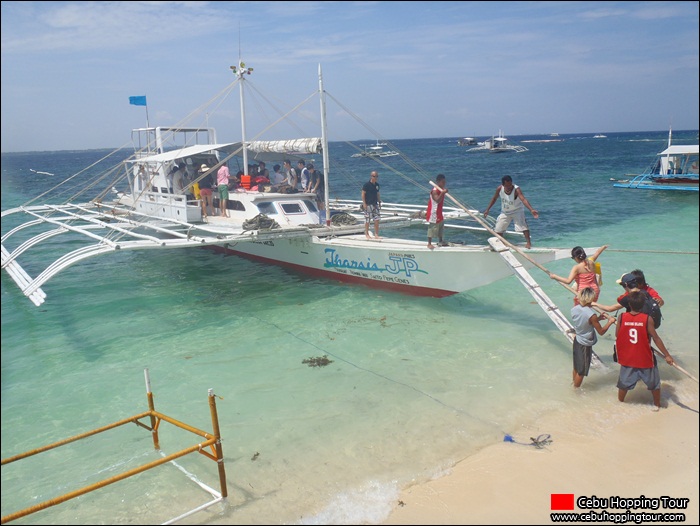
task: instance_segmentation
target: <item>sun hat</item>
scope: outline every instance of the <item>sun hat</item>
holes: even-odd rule
[[[206,164],[202,164],[200,167],[200,171],[202,171],[203,172],[208,170],[209,168]]]
[[[633,274],[629,273],[624,273],[616,282],[621,285],[628,287],[636,286],[637,283],[636,278]]]

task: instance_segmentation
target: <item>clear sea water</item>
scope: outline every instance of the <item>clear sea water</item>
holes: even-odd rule
[[[149,368],[156,410],[201,429],[211,431],[207,389],[216,392],[228,487],[228,501],[183,520],[188,524],[353,524],[382,522],[396,503],[401,487],[445,474],[457,462],[511,434],[519,441],[549,430],[537,427],[539,416],[555,413],[563,426],[580,433],[600,433],[649,409],[652,396],[640,385],[622,405],[616,399],[617,368],[611,359],[613,332],[600,338],[595,349],[607,368],[593,369],[578,393],[571,387],[571,346],[515,277],[445,299],[417,298],[311,278],[286,270],[198,249],[117,253],[86,260],[60,273],[44,287],[49,299],[38,308],[21,294],[6,273],[2,272],[2,459],[147,411],[143,369]],[[611,133],[603,140],[588,135],[561,135],[562,142],[526,143],[530,151],[519,154],[466,154],[454,138],[403,140],[392,143],[432,176],[445,172],[452,197],[483,211],[503,175],[510,174],[542,217],[529,218],[534,246],[611,246],[601,257],[604,281],[600,302],[613,304],[621,289],[614,282],[625,271],[640,267],[666,301],[660,334],[681,367],[698,377],[698,193],[616,189],[610,181],[643,170],[666,145],[667,132]],[[2,467],[2,516],[159,458],[149,432],[132,424]],[[20,524],[149,524],[165,521],[209,501],[209,496],[173,465],[166,465],[16,521]],[[107,151],[2,153],[2,210],[18,206],[105,155]],[[339,143],[337,171],[350,177],[332,186],[332,193],[355,199],[372,166],[365,159],[350,159],[353,150]],[[697,406],[698,384],[661,362],[662,403]],[[383,201],[426,202],[427,178],[417,188],[380,166]],[[198,453],[178,459],[178,464],[207,485],[218,489],[216,464]],[[160,429],[161,449],[169,454],[199,441],[164,422]],[[571,294],[536,268],[531,273],[566,314],[572,303]],[[697,131],[673,131],[675,144],[697,143]],[[549,270],[566,276],[572,263],[568,260],[549,264]],[[309,367],[303,360],[325,355],[333,362],[324,367]],[[86,180],[87,174],[66,184],[65,197]],[[448,241],[465,241],[466,233],[447,231]],[[424,228],[399,233],[423,240]],[[548,137],[509,137],[514,142]]]

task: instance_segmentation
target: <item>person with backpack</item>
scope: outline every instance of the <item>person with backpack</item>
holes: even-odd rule
[[[654,288],[647,284],[643,271],[639,269],[635,269],[630,272],[630,274],[634,275],[636,279],[637,284],[640,290],[648,292],[657,302],[660,307],[664,306],[664,300]]]
[[[630,301],[629,295],[634,292],[640,292],[644,301],[642,306],[641,311],[651,317],[655,328],[660,326],[662,318],[660,307],[657,301],[647,292],[639,289],[635,276],[631,273],[625,273],[616,281],[625,289],[625,293],[618,297],[616,304],[607,306],[594,303],[592,305],[606,312],[615,312],[625,307],[625,312],[630,312],[631,308],[629,301]]]
[[[661,338],[657,333],[652,318],[641,311],[645,301],[642,291],[633,291],[628,296],[630,311],[621,314],[617,322],[616,347],[618,362],[621,365],[617,384],[618,390],[618,401],[624,402],[627,392],[633,389],[639,380],[643,381],[652,394],[655,412],[660,409],[660,377],[656,360],[650,341],[653,339],[669,365],[674,365],[674,361]]]

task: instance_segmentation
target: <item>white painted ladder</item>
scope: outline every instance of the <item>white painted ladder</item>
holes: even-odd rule
[[[571,344],[575,337],[575,330],[567,318],[545,293],[540,286],[518,260],[506,245],[498,237],[491,237],[488,241],[491,246],[503,259],[508,266],[510,266],[514,273],[543,310],[559,329],[568,339]],[[607,368],[594,351],[592,354],[592,363],[594,366]]]

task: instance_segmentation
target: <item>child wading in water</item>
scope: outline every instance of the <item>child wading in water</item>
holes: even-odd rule
[[[596,331],[601,336],[605,334],[615,320],[610,316],[605,327],[601,326],[600,321],[605,318],[604,314],[597,314],[590,305],[597,296],[597,291],[590,287],[586,287],[577,293],[578,302],[571,310],[571,314],[573,325],[576,331],[576,335],[573,341],[573,384],[575,388],[580,387],[584,377],[588,375],[593,351],[593,346],[597,341]]]

